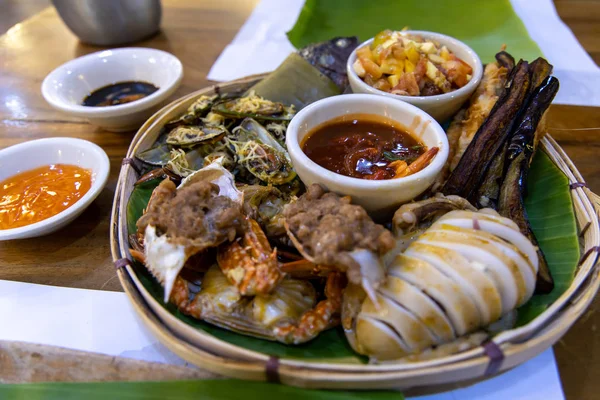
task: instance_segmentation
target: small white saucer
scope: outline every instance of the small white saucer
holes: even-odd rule
[[[159,50],[147,48],[121,48],[93,53],[70,61],[52,71],[44,80],[41,88],[43,96],[51,106],[73,116],[88,119],[90,123],[111,131],[130,131],[136,129],[166,102],[179,86],[183,76],[183,67],[180,61],[172,54]],[[110,85],[128,81],[138,81],[150,83],[159,88],[157,91],[139,100],[120,105],[101,107],[82,106],[83,99],[97,89]]]
[[[0,150],[0,181],[3,181],[19,173],[51,164],[68,164],[91,170],[92,174],[92,185],[90,189],[81,199],[65,210],[56,215],[36,223],[17,228],[0,230],[0,240],[21,239],[46,235],[63,227],[72,221],[84,211],[100,193],[106,184],[109,175],[110,163],[107,155],[100,147],[88,141],[72,138],[48,138],[26,142]]]

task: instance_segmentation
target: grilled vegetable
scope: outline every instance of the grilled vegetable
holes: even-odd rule
[[[523,147],[534,145],[533,134],[529,139],[529,143],[525,143],[528,139],[524,138],[522,133],[513,132],[510,145],[507,141],[493,159],[491,164],[481,185],[475,198],[477,207],[490,207],[497,210],[500,190],[509,161],[515,158]],[[532,62],[529,66],[531,77],[531,82],[528,93],[527,102],[529,102],[531,98],[543,81],[547,79],[553,67],[543,58],[539,58]],[[506,53],[498,53],[503,58],[512,57]],[[509,63],[510,59],[503,61]],[[532,154],[533,147],[529,153]],[[535,133],[535,126],[533,130]]]
[[[501,190],[498,207],[500,214],[511,219],[516,222],[522,232],[537,246],[537,242],[529,224],[523,202],[527,181],[527,172],[534,147],[533,147],[536,129],[540,120],[556,94],[559,86],[557,78],[549,77],[533,92],[531,101],[523,114],[522,118],[509,144],[506,161],[507,165],[507,170]],[[553,281],[544,256],[538,247],[538,256],[540,260],[536,292],[541,293],[549,293],[553,288]]]
[[[475,92],[470,98],[468,106],[456,114],[447,131],[449,146],[449,157],[442,171],[437,178],[434,187],[434,191],[438,189],[445,181],[458,164],[464,153],[470,144],[478,130],[486,119],[490,114],[500,95],[503,93],[509,73],[512,67],[509,69],[496,63],[490,63],[485,66],[482,80]]]
[[[495,57],[498,63],[503,67],[509,70],[509,71],[513,69],[515,65],[515,61],[513,57],[508,53],[504,51],[501,51],[495,55]]]
[[[448,195],[452,194],[467,198],[473,203],[479,187],[494,157],[502,146],[511,132],[514,121],[524,103],[530,81],[528,62],[520,61],[518,65],[513,69],[506,88],[498,100],[488,117],[481,126],[461,159],[440,192]]]
[[[504,176],[504,164],[508,147],[508,143],[505,143],[499,152],[494,158],[476,195],[476,206],[479,208],[484,208],[488,207],[497,210],[498,200],[500,192],[500,188],[502,184]]]
[[[548,61],[540,57],[533,61],[530,65],[531,78],[531,82],[529,90],[530,94],[531,98],[538,89],[548,78],[552,72],[553,67]]]

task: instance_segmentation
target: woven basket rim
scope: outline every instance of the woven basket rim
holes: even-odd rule
[[[597,267],[593,276],[592,275],[598,256],[598,251],[592,251],[588,257],[582,258],[574,280],[569,289],[542,314],[525,326],[500,333],[492,339],[506,354],[523,343],[530,344],[535,340],[544,340],[543,335],[552,333],[552,326],[560,325],[561,319],[569,310],[589,299],[589,294],[597,291],[600,284]],[[468,351],[430,361],[410,363],[368,365],[314,362],[283,357],[279,360],[280,368],[300,368],[326,372],[339,371],[347,374],[394,373],[406,373],[432,368],[450,368],[458,363],[469,361],[485,362],[489,361],[481,346]],[[593,203],[594,194],[585,187],[579,186],[571,189],[571,196],[580,234],[580,241],[583,240],[582,255],[600,245],[600,229],[596,212]],[[127,153],[127,157],[133,157],[152,127],[162,124],[161,118],[203,94],[218,87],[223,88],[251,83],[267,75],[263,74],[198,90],[171,103],[159,111],[146,122],[135,135]],[[131,165],[127,164],[121,168],[112,214],[111,247],[114,261],[129,256],[120,234],[123,214],[127,202],[125,196],[127,175],[131,172]],[[584,181],[575,166],[560,147],[550,136],[546,135],[540,146],[566,176],[571,184]],[[144,288],[131,268],[127,267],[118,274],[121,283],[131,300],[131,291],[135,291],[149,312],[153,313],[163,326],[166,322],[153,310],[152,301],[162,307]],[[265,354],[231,344],[188,325],[188,327],[219,342],[233,354],[228,354],[229,358],[260,366],[264,369],[269,356]],[[193,345],[166,326],[162,327],[171,333],[172,340]],[[207,354],[219,355],[213,349],[196,347]],[[133,284],[125,285],[125,273]],[[179,324],[187,324],[171,316]]]

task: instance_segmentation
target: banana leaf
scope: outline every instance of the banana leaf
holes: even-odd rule
[[[341,91],[332,80],[327,77],[296,53],[292,53],[277,69],[264,79],[249,89],[246,95],[251,91],[264,98],[276,102],[280,102],[287,105],[294,105],[298,110],[311,103],[326,97],[341,94]]]
[[[555,281],[555,288],[550,294],[534,297],[519,310],[518,325],[524,325],[539,315],[568,288],[572,281],[579,256],[579,251],[575,219],[567,180],[564,175],[543,152],[539,151],[534,158],[530,169],[528,193],[525,204],[532,228],[547,258],[548,264]],[[291,346],[237,334],[194,319],[182,314],[173,306],[169,304],[165,308],[179,319],[192,326],[229,343],[251,350],[274,356],[308,360],[314,362],[365,363],[366,359],[354,353],[348,344],[341,329],[334,329],[324,332],[311,342],[298,346]],[[142,214],[153,189],[160,182],[157,180],[136,186],[130,197],[127,210],[127,217],[129,232],[135,232],[135,223]],[[163,290],[159,283],[149,274],[143,265],[135,264],[134,269],[141,282],[157,301],[162,302]]]
[[[539,150],[534,157],[529,173],[528,180],[527,196],[525,200],[525,206],[530,223],[539,245],[546,258],[552,276],[554,280],[554,288],[549,294],[533,296],[531,300],[519,309],[517,325],[521,326],[529,322],[539,315],[546,309],[563,293],[567,290],[573,280],[580,254],[576,223],[570,192],[568,179],[548,157]]]
[[[218,380],[147,382],[106,382],[84,383],[49,383],[15,384],[0,385],[0,398],[4,400],[103,400],[107,399],[116,400],[122,399],[133,400],[139,399],[148,400],[228,400],[233,399],[256,400],[262,400],[268,397],[277,399],[298,400],[349,400],[366,398],[376,400],[401,400],[405,398],[401,393],[392,391],[372,391],[352,392],[313,390],[260,382],[224,379]]]
[[[492,62],[503,44],[507,44],[509,52],[517,59],[533,60],[542,54],[536,43],[530,38],[524,25],[513,9],[509,0],[456,0],[450,1],[428,0],[329,0],[325,1],[307,0],[293,28],[287,35],[292,44],[297,48],[338,36],[358,36],[362,42],[374,36],[383,29],[394,29],[399,30],[405,27],[415,30],[424,30],[442,33],[457,38],[473,48],[484,63]]]

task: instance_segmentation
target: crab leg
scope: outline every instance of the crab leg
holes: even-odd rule
[[[285,343],[296,344],[303,343],[314,338],[323,331],[338,324],[340,318],[342,299],[342,291],[346,284],[346,280],[343,274],[336,272],[331,272],[328,277],[325,288],[325,293],[326,299],[319,302],[314,309],[305,312],[296,324],[292,323],[286,323],[279,326],[274,329],[274,334],[278,340]]]
[[[242,295],[266,294],[271,292],[285,275],[280,271],[277,259],[277,251],[272,249],[264,233],[257,222],[252,219],[247,219],[250,228],[242,238],[232,243],[220,246],[217,256],[218,264],[231,283],[236,286]]]
[[[201,319],[201,309],[197,307],[189,307],[190,303],[190,294],[188,286],[188,282],[182,278],[178,276],[175,280],[170,296],[170,301],[179,309],[183,312],[190,315],[195,318]]]
[[[138,185],[155,179],[162,178],[168,178],[176,182],[180,181],[181,177],[165,168],[161,167],[161,168],[154,169],[148,172],[141,177],[136,181],[134,185]]]
[[[338,270],[336,267],[330,266],[319,265],[304,259],[300,259],[302,260],[293,261],[281,264],[279,269],[294,278],[303,278],[326,277],[332,272]]]
[[[146,257],[144,253],[143,252],[136,249],[130,249],[130,253],[133,258],[137,261],[143,264],[147,263],[146,262]]]
[[[295,261],[305,261],[301,255],[287,251],[279,249],[278,250],[278,256],[287,259]]]

